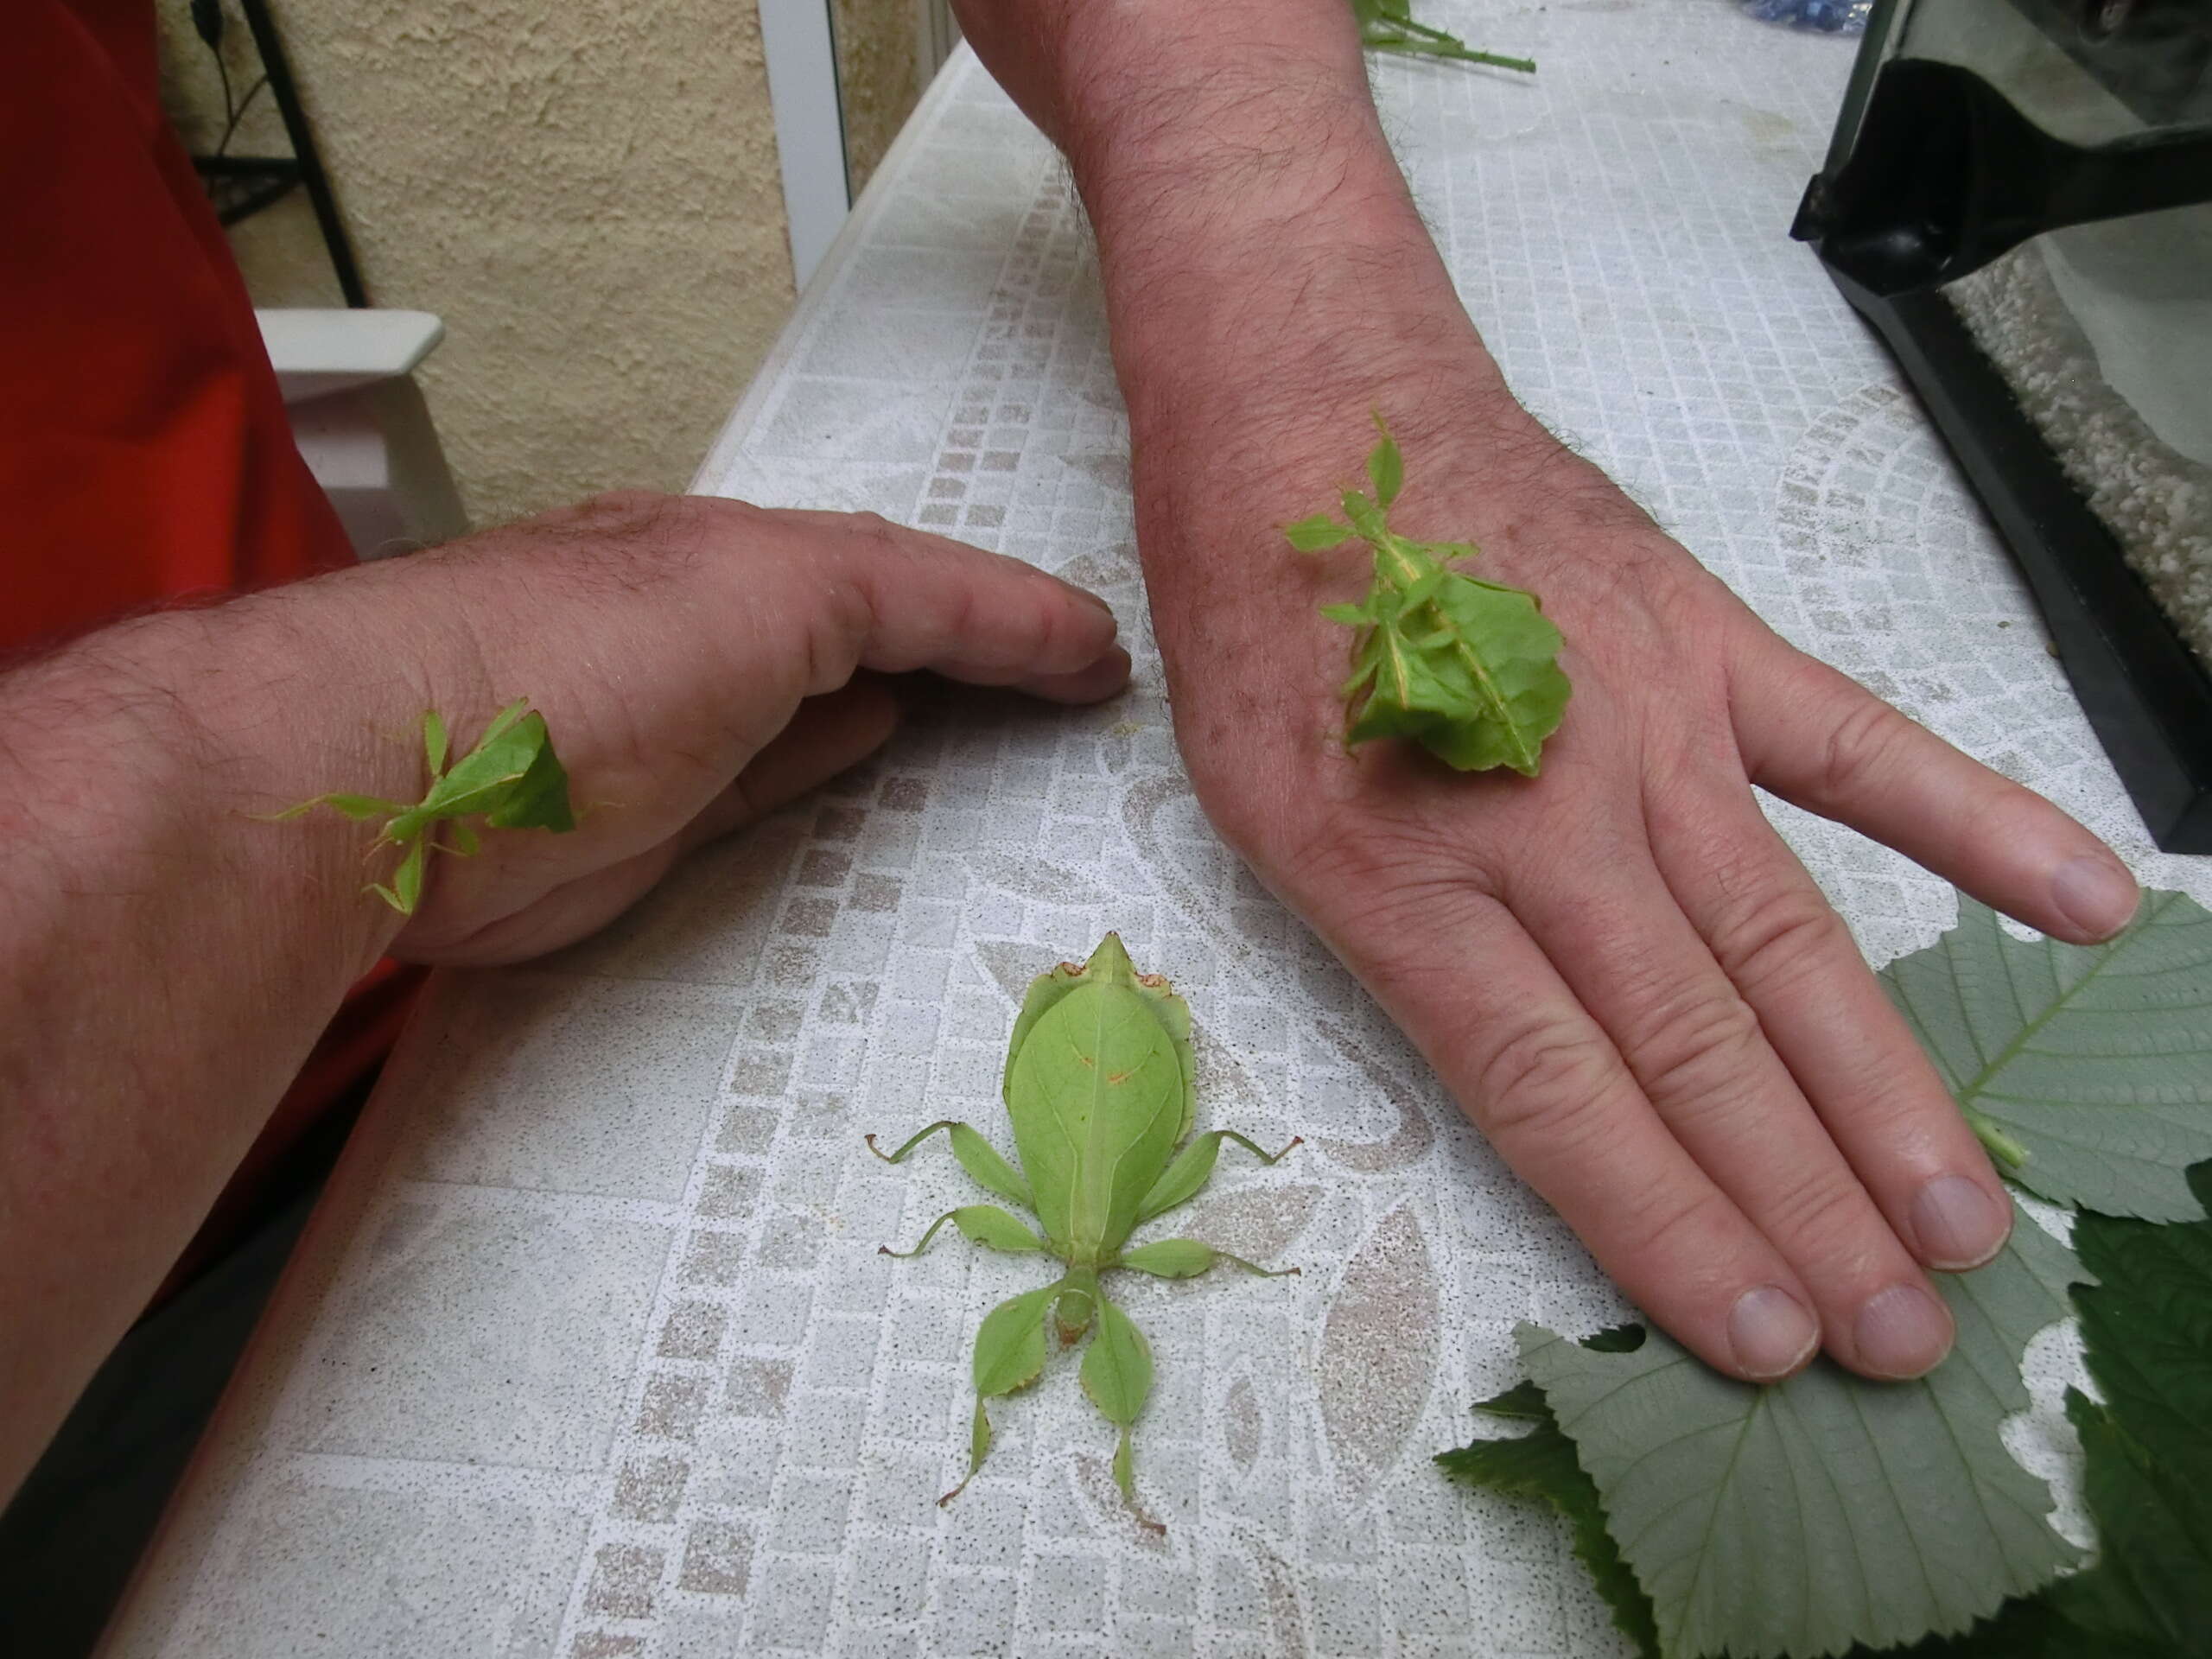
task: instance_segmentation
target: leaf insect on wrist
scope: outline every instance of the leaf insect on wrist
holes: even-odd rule
[[[434,826],[451,825],[443,849],[466,857],[480,850],[479,835],[467,819],[478,818],[489,829],[541,828],[563,834],[575,829],[565,770],[556,755],[543,715],[530,709],[527,698],[513,702],[496,714],[474,747],[448,768],[448,736],[445,721],[435,709],[423,714],[421,731],[429,782],[423,800],[410,804],[361,794],[338,792],[318,796],[272,816],[269,822],[286,821],[319,808],[328,808],[352,820],[387,819],[369,852],[396,846],[404,851],[388,884],[375,883],[370,888],[401,915],[412,915],[419,904]]]

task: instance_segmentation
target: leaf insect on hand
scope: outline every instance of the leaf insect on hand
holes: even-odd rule
[[[423,800],[412,804],[343,792],[322,795],[276,814],[270,821],[285,821],[325,806],[358,822],[385,815],[387,820],[370,852],[391,846],[405,849],[389,885],[372,884],[371,889],[402,915],[412,915],[419,902],[433,827],[442,822],[452,825],[447,847],[461,856],[473,855],[480,848],[477,832],[465,819],[477,817],[492,829],[539,828],[563,834],[575,829],[564,769],[556,755],[543,717],[520,698],[498,712],[473,750],[447,769],[448,741],[445,722],[435,710],[423,714],[422,731],[429,783]]]
[[[1373,418],[1382,437],[1367,461],[1373,496],[1351,489],[1342,493],[1347,523],[1320,514],[1287,526],[1284,534],[1299,552],[1317,553],[1356,537],[1366,543],[1375,556],[1371,586],[1363,602],[1322,606],[1322,615],[1357,629],[1352,649],[1353,673],[1344,685],[1347,747],[1384,735],[1412,738],[1458,771],[1480,771],[1503,766],[1530,778],[1538,772],[1542,743],[1560,725],[1572,687],[1555,661],[1562,639],[1532,593],[1465,575],[1446,563],[1476,557],[1478,549],[1465,542],[1417,543],[1391,531],[1386,517],[1402,485],[1403,464],[1398,447],[1379,414]]]
[[[1194,1117],[1190,1010],[1161,976],[1138,974],[1117,935],[1109,931],[1084,964],[1065,963],[1033,981],[1012,1033],[1002,1088],[1020,1166],[1010,1165],[973,1127],[948,1120],[929,1125],[888,1154],[867,1136],[870,1150],[895,1165],[935,1133],[946,1132],[957,1160],[978,1184],[1041,1223],[1042,1238],[1010,1211],[989,1203],[962,1206],[937,1217],[912,1249],[883,1254],[918,1255],[948,1221],[969,1240],[1001,1252],[1054,1255],[1067,1266],[1059,1281],[1009,1299],[983,1318],[972,1358],[976,1395],[968,1476],[939,1502],[950,1503],[982,1467],[992,1440],[984,1403],[1033,1382],[1046,1363],[1046,1314],[1051,1310],[1063,1344],[1072,1346],[1095,1326],[1079,1374],[1085,1393],[1120,1432],[1112,1471],[1126,1499],[1135,1503],[1130,1431],[1150,1393],[1153,1369],[1149,1344],[1128,1314],[1105,1297],[1099,1275],[1118,1267],[1165,1278],[1191,1278],[1224,1262],[1266,1277],[1297,1274],[1295,1268],[1273,1272],[1193,1239],[1171,1238],[1124,1249],[1135,1227],[1197,1195],[1209,1182],[1224,1140],[1274,1165],[1300,1140],[1270,1155],[1243,1135],[1221,1129],[1191,1137]]]

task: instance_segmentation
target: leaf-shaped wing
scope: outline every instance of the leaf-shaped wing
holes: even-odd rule
[[[1536,774],[1542,742],[1559,727],[1571,693],[1569,681],[1555,662],[1562,641],[1559,631],[1539,610],[1532,594],[1446,573],[1429,606],[1449,622],[1452,637],[1431,651],[1440,672],[1459,677],[1480,715],[1469,724],[1422,738],[1425,745],[1457,770],[1484,770],[1503,765],[1530,777]]]
[[[2085,1275],[2069,1253],[2023,1216],[2005,1252],[1979,1272],[1942,1280],[1959,1328],[1953,1359],[1913,1383],[1871,1383],[1822,1360],[1782,1384],[1763,1388],[1724,1377],[1656,1332],[1634,1352],[1600,1353],[1527,1325],[1518,1331],[1525,1363],[1605,1499],[1613,1537],[1651,1599],[1663,1650],[1676,1655],[1819,1656],[1862,1643],[1884,1647],[1966,1626],[2050,1580],[2077,1555],[2049,1523],[2050,1493],[2004,1449],[1999,1425],[2029,1402],[2018,1372],[2022,1351],[2034,1332],[2067,1313],[2063,1286]]]
[[[1958,924],[1933,946],[1893,962],[1880,976],[1967,1114],[2018,1181],[2048,1200],[2155,1221],[2193,1220],[2204,1215],[2185,1181],[2187,1166],[2212,1157],[2212,916],[2183,893],[2146,893],[2137,920],[2114,940],[2086,948],[2044,938],[2026,943],[2006,935],[1992,910],[1961,895]]]

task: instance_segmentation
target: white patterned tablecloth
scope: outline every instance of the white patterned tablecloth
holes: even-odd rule
[[[1504,1170],[1367,998],[1228,856],[1197,811],[1172,744],[1131,543],[1126,436],[1085,231],[1055,158],[963,49],[930,94],[702,470],[699,486],[773,505],[868,508],[1021,556],[1106,593],[1125,618],[1139,668],[1131,696],[1093,712],[964,698],[917,722],[874,765],[690,866],[604,935],[529,968],[441,978],[396,1057],[104,1650],[113,1659],[260,1659],[294,1655],[677,1659],[678,1656],[1593,1656],[1624,1651],[1549,1516],[1446,1485],[1428,1457],[1468,1436],[1470,1404],[1512,1382],[1515,1320],[1584,1331],[1627,1311],[1563,1227]],[[1891,364],[1784,230],[1834,119],[1853,45],[1751,22],[1721,0],[1434,7],[1436,22],[1542,62],[1535,79],[1385,60],[1375,71],[1390,127],[1468,303],[1516,390],[1787,635],[2107,833],[2150,880],[2212,899],[2212,871],[2153,855],[2063,679],[2020,580]],[[942,1153],[888,1168],[860,1140],[953,1116],[995,1124],[996,1072],[1022,983],[1111,927],[1189,996],[1200,1024],[1201,1122],[1308,1144],[1274,1170],[1231,1155],[1185,1230],[1305,1276],[1131,1287],[1128,1303],[1155,1344],[1159,1384],[1137,1438],[1142,1494],[1166,1535],[1137,1527],[1109,1483],[1110,1439],[1065,1358],[1007,1404],[986,1473],[944,1510],[968,1440],[967,1351],[979,1314],[1040,1271],[945,1239],[919,1261],[877,1255],[972,1190]],[[1878,961],[1929,942],[1953,914],[1946,887],[1856,836],[1779,808],[1777,818]],[[2039,1472],[2066,1472],[2051,1406],[2073,1363],[2063,1332],[2037,1350],[2038,1409],[2012,1438]]]

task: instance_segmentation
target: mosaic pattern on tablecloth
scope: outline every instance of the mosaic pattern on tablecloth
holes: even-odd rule
[[[1176,763],[1131,540],[1127,442],[1084,229],[1051,153],[963,54],[878,182],[857,245],[805,308],[717,450],[710,486],[768,504],[869,509],[1028,558],[1104,592],[1127,622],[1138,684],[1109,709],[1067,711],[975,696],[921,715],[877,761],[691,866],[602,935],[527,969],[448,977],[404,1051],[109,1652],[179,1659],[320,1651],[656,1659],[690,1656],[1593,1656],[1624,1650],[1548,1515],[1443,1484],[1427,1459],[1466,1436],[1469,1405],[1512,1380],[1514,1320],[1592,1329],[1624,1310],[1562,1226],[1498,1164],[1389,1022],[1208,830]],[[2212,878],[2149,854],[1991,532],[1878,349],[1782,231],[1828,125],[1850,48],[1752,24],[1724,7],[1443,8],[1437,21],[1542,61],[1533,82],[1399,63],[1377,71],[1385,111],[1469,305],[1530,406],[1605,467],[1785,634],[2111,833],[2150,877],[2212,897]],[[1231,1154],[1177,1229],[1305,1275],[1128,1287],[1158,1359],[1158,1389],[1136,1438],[1141,1491],[1164,1539],[1127,1516],[1107,1472],[1113,1437],[1081,1395],[1071,1357],[1001,1409],[987,1470],[950,1508],[934,1503],[965,1467],[969,1344],[982,1312],[1043,1271],[945,1238],[913,1262],[878,1255],[973,1191],[941,1151],[889,1169],[860,1143],[950,1116],[995,1126],[997,1072],[1021,987],[1111,925],[1198,1013],[1202,1122],[1308,1144],[1272,1170]],[[1942,883],[1835,827],[1781,807],[1773,815],[1877,957],[1923,944],[1948,918]],[[2069,1467],[2054,1393],[2078,1363],[2064,1332],[2039,1341],[2016,1448],[2042,1474]]]

